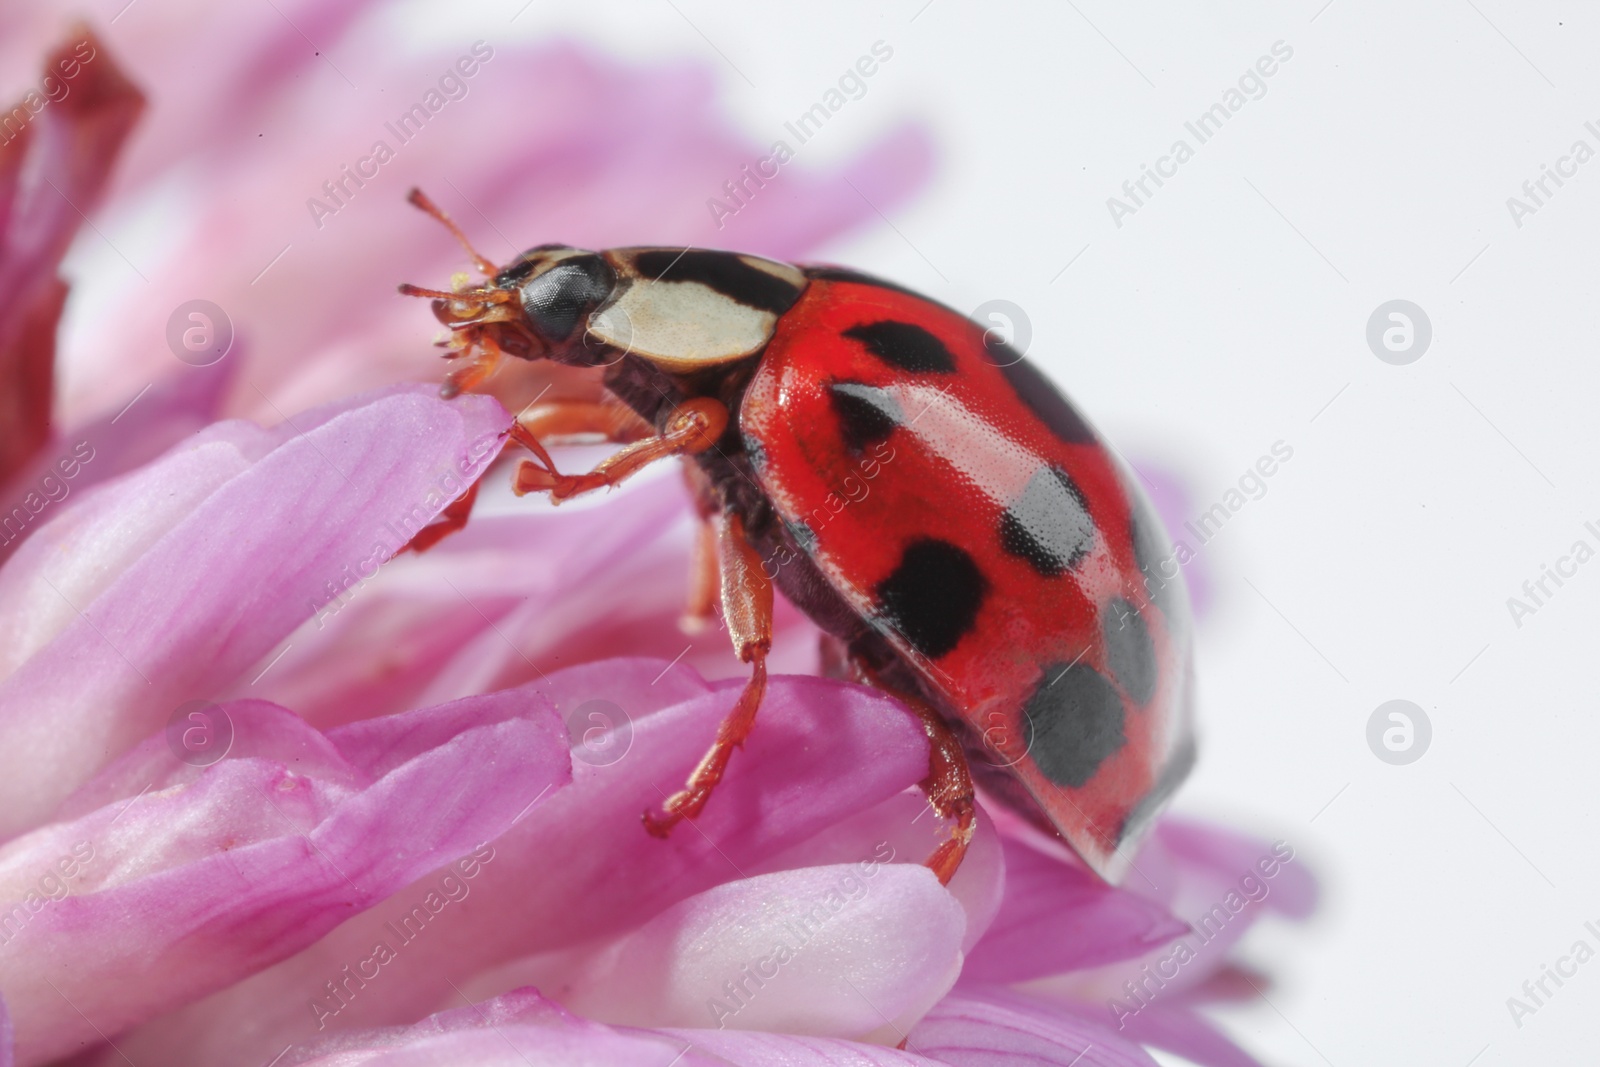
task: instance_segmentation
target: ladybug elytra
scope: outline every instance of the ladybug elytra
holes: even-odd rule
[[[921,716],[931,742],[929,801],[955,828],[928,863],[947,882],[961,860],[974,825],[973,778],[998,800],[1063,838],[1102,878],[1118,880],[1138,839],[1193,765],[1189,620],[1181,580],[1158,570],[1168,553],[1165,534],[1130,473],[1077,410],[1035,367],[964,316],[896,285],[836,267],[796,266],[734,252],[650,247],[587,251],[560,245],[538,245],[502,269],[479,256],[444,213],[414,189],[410,199],[450,228],[489,280],[448,292],[401,285],[403,294],[430,297],[458,365],[445,380],[447,397],[483,382],[505,355],[595,369],[605,400],[536,402],[520,415],[509,436],[531,453],[514,475],[517,493],[548,492],[554,501],[615,484],[657,459],[683,456],[703,525],[691,588],[691,610],[706,616],[718,601],[737,654],[752,670],[750,681],[684,788],[644,821],[658,836],[701,810],[754,721],[765,688],[774,586],[820,626],[840,673],[891,691]],[[566,437],[595,434],[623,446],[589,473],[559,473],[545,446]],[[423,549],[466,522],[471,490],[414,542]]]

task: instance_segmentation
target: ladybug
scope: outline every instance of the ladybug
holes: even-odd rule
[[[1039,370],[965,316],[900,286],[835,266],[797,266],[734,252],[649,246],[595,251],[541,244],[501,269],[482,257],[442,211],[415,189],[409,199],[451,229],[488,281],[444,291],[401,285],[401,293],[431,298],[457,366],[442,389],[450,397],[483,381],[504,355],[595,369],[606,400],[534,403],[517,418],[509,437],[531,453],[514,474],[517,493],[548,492],[554,502],[617,483],[657,459],[683,456],[703,525],[690,599],[706,615],[716,600],[750,680],[686,786],[643,820],[657,836],[700,811],[754,723],[765,686],[774,586],[822,628],[838,672],[895,693],[921,716],[931,743],[928,798],[955,828],[927,863],[948,882],[974,830],[973,779],[997,800],[1064,839],[1101,878],[1119,880],[1141,835],[1193,765],[1191,631],[1182,579],[1161,569],[1171,556],[1165,534],[1126,465]],[[624,445],[589,473],[559,473],[545,445],[589,433]],[[418,540],[421,549],[466,521],[470,491]]]

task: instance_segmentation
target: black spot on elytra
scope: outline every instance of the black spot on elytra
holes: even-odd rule
[[[521,287],[521,301],[524,311],[542,336],[552,341],[568,339],[578,323],[610,296],[615,282],[614,272],[601,256],[594,253],[568,257]]]
[[[1023,708],[1028,754],[1046,777],[1060,785],[1079,789],[1093,777],[1104,761],[1125,745],[1123,700],[1115,687],[1096,670],[1080,662],[1046,667],[1039,685]]]
[[[748,263],[735,253],[699,250],[680,252],[669,249],[655,249],[638,253],[633,261],[641,276],[655,280],[698,283],[748,306],[780,315],[791,307],[799,297],[800,290],[785,280]]]
[[[1055,467],[1043,467],[1034,474],[1021,494],[1007,509],[1001,518],[1000,534],[1002,546],[1007,552],[1025,559],[1041,576],[1054,577],[1079,564],[1094,545],[1095,525],[1081,491],[1067,472]]]
[[[975,561],[967,552],[954,544],[934,539],[921,539],[908,544],[895,571],[876,585],[880,622],[900,634],[920,655],[936,660],[952,650],[973,626],[989,586]]]
[[[954,373],[956,366],[954,358],[942,341],[921,326],[891,319],[857,325],[843,331],[843,336],[859,341],[876,357],[898,368],[915,373]]]
[[[1113,599],[1102,612],[1102,633],[1107,649],[1108,665],[1113,676],[1136,704],[1147,704],[1156,690],[1158,670],[1153,644],[1146,623],[1134,605],[1125,599],[1119,597]]]
[[[1024,404],[1045,424],[1058,439],[1068,443],[1094,443],[1096,439],[1094,432],[1064,395],[1033,365],[1019,356],[1016,361],[999,368]]]
[[[830,398],[835,412],[840,420],[841,432],[849,452],[859,455],[867,445],[886,439],[903,421],[903,411],[888,390],[860,383],[836,382],[830,388]]]

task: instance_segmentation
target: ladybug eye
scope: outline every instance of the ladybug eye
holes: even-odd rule
[[[598,254],[584,254],[565,259],[521,287],[522,308],[538,332],[549,341],[560,341],[569,338],[580,319],[592,311],[611,294],[615,279],[612,269]]]

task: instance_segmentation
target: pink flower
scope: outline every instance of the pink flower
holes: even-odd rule
[[[638,815],[680,785],[740,688],[722,635],[677,635],[691,515],[675,478],[656,478],[590,508],[482,507],[470,528],[421,556],[400,549],[495,461],[512,418],[494,397],[441,400],[416,357],[420,310],[386,298],[396,278],[437,275],[448,250],[428,226],[402,236],[376,190],[350,198],[328,223],[315,286],[288,261],[262,290],[234,270],[239,253],[274,231],[256,195],[382,118],[343,101],[292,146],[251,150],[253,126],[277,130],[309,107],[296,40],[266,18],[210,67],[213,91],[177,100],[134,143],[108,212],[195,173],[212,190],[151,280],[73,326],[63,355],[66,431],[23,419],[1,429],[6,531],[0,590],[0,1065],[73,1064],[739,1063],[1150,1064],[1146,1043],[1216,1066],[1254,1063],[1194,1011],[1228,977],[1227,951],[1262,912],[1305,915],[1315,888],[1291,849],[1169,819],[1138,855],[1126,887],[1105,886],[1062,847],[1000,808],[985,807],[972,850],[948,888],[920,864],[946,832],[917,791],[929,759],[916,719],[881,692],[815,677],[815,628],[785,608],[760,723],[704,815],[663,842],[644,834]],[[484,70],[508,93],[554,81],[567,96],[505,148],[485,119],[462,120],[402,159],[419,171],[468,151],[481,160],[461,192],[514,233],[546,234],[559,213],[563,238],[599,244],[707,239],[711,217],[663,209],[716,185],[756,150],[725,131],[698,70],[637,71],[565,47],[516,56],[509,47]],[[69,92],[39,110],[0,158],[0,312],[0,375],[21,412],[50,410],[47,346],[62,302],[55,267],[84,211],[92,211],[141,99],[101,42]],[[923,134],[907,128],[837,174],[784,173],[786,194],[740,211],[738,244],[785,257],[873,212],[844,182],[886,205],[916,186],[928,169]],[[174,368],[148,344],[204,279],[235,323],[238,347],[213,368]],[[154,99],[173,99],[170,63],[185,41],[172,31],[129,52]],[[325,42],[360,28],[358,4],[289,9]],[[534,166],[557,179],[538,202],[517,181]],[[642,168],[677,201],[647,202],[632,175]],[[404,70],[434,73],[457,56],[443,51]],[[593,138],[624,123],[654,138]]]

